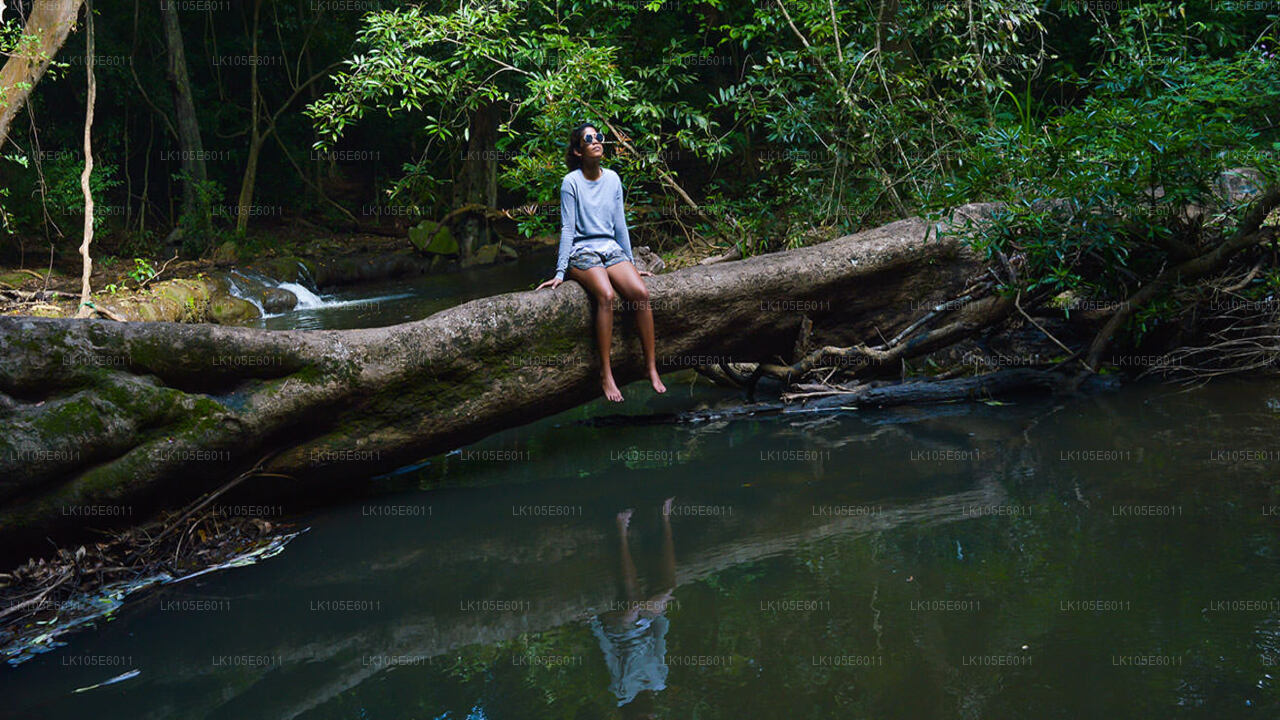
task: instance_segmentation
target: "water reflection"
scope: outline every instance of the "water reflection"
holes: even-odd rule
[[[1275,448],[1274,384],[1221,385],[1189,392],[1134,388],[1115,396],[999,406],[968,405],[838,415],[823,423],[782,418],[707,426],[584,427],[563,416],[495,436],[476,447],[519,451],[519,464],[436,458],[418,481],[427,490],[368,499],[309,518],[311,529],[271,563],[204,578],[122,613],[116,621],[0,678],[0,717],[42,718],[388,720],[466,718],[570,720],[633,716],[709,720],[824,718],[1210,718],[1279,716],[1280,494],[1267,452]],[[218,601],[216,611],[173,612],[171,600]],[[653,644],[629,650],[619,638],[630,624]],[[370,611],[333,612],[318,606],[337,601],[378,605]],[[129,669],[142,671],[125,682],[73,694]],[[673,462],[631,462],[637,456],[665,452]],[[628,506],[635,510],[622,528],[615,515]]]
[[[595,616],[591,619],[591,629],[599,644],[612,678],[610,689],[617,697],[625,718],[653,718],[653,695],[665,689],[668,670],[666,663],[666,638],[670,623],[665,614],[677,585],[673,536],[670,520],[674,498],[668,496],[660,510],[663,540],[656,594],[646,597],[642,594],[628,536],[633,510],[629,508],[616,516],[622,581],[621,602],[616,604],[616,608]]]

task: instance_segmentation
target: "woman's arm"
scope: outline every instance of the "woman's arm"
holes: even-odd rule
[[[623,201],[623,192],[621,182],[619,178],[615,196],[614,225],[615,240],[624,251],[634,265],[634,258],[630,242]]]
[[[576,201],[573,191],[573,187],[566,176],[562,184],[560,195],[561,221],[561,231],[555,279],[563,281],[571,252],[576,221]]]

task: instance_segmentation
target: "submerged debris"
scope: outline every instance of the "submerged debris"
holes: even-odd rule
[[[42,653],[67,645],[59,638],[102,621],[109,621],[127,597],[147,589],[179,582],[227,568],[250,565],[280,553],[288,542],[307,529],[291,531],[289,525],[271,523],[263,519],[219,516],[206,500],[151,524],[116,533],[110,540],[58,551],[55,558],[33,559],[9,573],[0,573],[0,655],[13,667]],[[129,679],[122,676],[101,684]]]
[[[73,693],[79,693],[118,683],[136,677],[141,674],[140,670],[135,669],[118,675],[100,683],[80,688],[75,689]]]

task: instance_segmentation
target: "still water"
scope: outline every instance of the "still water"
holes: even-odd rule
[[[596,427],[582,421],[612,410],[597,403],[490,438],[401,476],[411,487],[304,516],[305,532],[272,560],[186,582],[122,611],[116,620],[16,669],[0,668],[0,715],[28,718],[291,718],[356,720],[657,717],[662,718],[1274,718],[1280,710],[1280,496],[1278,492],[1280,383],[1223,382],[1207,388],[1134,387],[1089,397],[682,425]],[[629,410],[660,411],[722,401],[723,392],[674,382],[663,399],[630,385]],[[77,694],[74,690],[135,670],[132,679]]]

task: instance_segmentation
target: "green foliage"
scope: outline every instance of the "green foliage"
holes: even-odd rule
[[[654,22],[666,16],[628,3],[591,3],[566,9],[545,0],[531,3],[502,0],[482,7],[465,3],[447,12],[433,13],[419,6],[368,14],[358,37],[361,50],[335,78],[338,88],[307,108],[322,137],[321,146],[330,146],[371,108],[393,114],[420,113],[423,134],[454,158],[467,139],[468,113],[497,101],[510,108],[499,128],[500,183],[537,203],[557,204],[567,129],[584,120],[612,126],[626,135],[626,146],[616,137],[610,165],[626,178],[629,188],[660,187],[660,177],[670,171],[667,157],[682,150],[710,159],[727,154],[727,146],[712,134],[714,123],[704,111],[673,96],[697,82],[688,65],[695,52],[681,34],[671,32],[666,45],[637,56],[628,45],[626,29],[632,22]],[[425,201],[434,200],[440,181],[426,180],[419,164],[405,167],[407,177],[395,191]],[[522,234],[550,231],[556,219],[534,214],[520,218]],[[593,13],[598,6],[609,6],[608,14]]]
[[[157,272],[153,266],[144,258],[134,258],[135,267],[127,274],[140,285],[148,281],[156,276]]]
[[[1242,209],[1227,203],[1216,181],[1223,169],[1253,165],[1273,183],[1278,179],[1276,164],[1265,161],[1270,124],[1265,115],[1280,103],[1280,67],[1255,49],[1241,50],[1228,57],[1207,57],[1203,26],[1185,24],[1185,7],[1147,4],[1126,8],[1093,39],[1104,58],[1090,76],[1077,81],[1086,99],[1049,117],[1031,111],[1029,94],[1014,99],[1015,112],[987,131],[958,160],[960,166],[934,199],[939,208],[976,200],[1005,200],[1009,208],[984,224],[975,244],[991,258],[1003,253],[1021,263],[1020,279],[1007,291],[1079,291],[1086,295],[1122,299],[1173,261],[1232,233]],[[1153,318],[1173,306],[1157,303],[1134,320],[1137,333],[1145,332]],[[1184,211],[1190,204],[1210,210],[1205,217],[1189,217]]]
[[[50,213],[59,216],[83,216],[85,207],[80,177],[84,169],[84,162],[70,154],[57,154],[44,164],[43,171],[45,182],[45,198]],[[95,161],[89,184],[96,205],[102,204],[111,189],[122,185],[122,181],[115,179],[117,165]],[[93,225],[95,231],[104,226],[107,215],[95,213]]]
[[[451,183],[448,179],[439,177],[430,159],[424,156],[416,162],[404,163],[401,168],[403,175],[395,181],[387,194],[390,205],[409,206],[416,210],[419,215],[430,216],[437,216],[447,211],[447,197],[444,191]]]
[[[185,168],[173,174],[174,180],[185,185],[190,184],[197,196],[195,206],[192,210],[181,213],[178,224],[182,231],[182,250],[185,255],[198,256],[202,254],[217,242],[219,238],[213,233],[209,220],[203,213],[225,196],[223,186],[214,179],[207,179],[203,181],[191,180]]]
[[[1011,88],[1016,78],[1037,68],[1044,57],[1041,14],[1036,2],[985,0],[968,5],[915,0],[881,6],[897,13],[877,18],[875,6],[837,5],[812,0],[786,4],[795,30],[773,2],[755,6],[751,21],[736,26],[722,25],[723,43],[737,42],[752,52],[741,81],[717,90],[713,106],[760,130],[771,146],[765,154],[782,160],[762,169],[788,188],[814,180],[814,190],[775,205],[803,224],[836,224],[846,229],[910,214],[932,194],[932,186],[948,166],[950,158],[984,126],[1000,96]]]
[[[13,232],[13,216],[6,210],[5,203],[9,196],[9,189],[6,187],[0,187],[0,228],[4,229],[7,234]]]
[[[953,4],[909,0],[881,24],[864,6],[833,7],[817,0],[750,7],[708,2],[714,13],[652,2],[644,6],[600,0],[563,7],[545,0],[529,3],[506,0],[483,5],[464,3],[442,12],[414,6],[368,14],[358,35],[359,50],[336,77],[336,89],[307,108],[327,148],[371,110],[418,116],[424,136],[450,154],[464,147],[469,113],[493,101],[506,108],[499,143],[503,187],[538,204],[556,205],[567,129],[584,120],[625,135],[608,161],[627,181],[630,205],[676,206],[674,162],[714,164],[729,158],[747,167],[696,193],[712,205],[695,230],[725,236],[749,253],[802,245],[816,226],[833,225],[848,230],[870,219],[905,213],[928,194],[927,179],[945,167],[946,149],[970,138],[1015,76],[1033,69],[1042,58],[1040,10],[1030,1],[983,0],[973,13]],[[393,198],[434,200],[439,181],[423,169],[426,154],[393,189]],[[519,220],[523,235],[554,232],[558,217],[535,213]],[[626,29],[639,23],[648,37],[637,38]],[[841,28],[838,45],[831,25]]]
[[[516,218],[522,236],[555,234],[566,133],[579,122],[592,122],[609,135],[606,163],[624,179],[629,216],[641,241],[664,253],[691,237],[751,254],[795,247],[891,220],[972,200],[1012,199],[1020,203],[985,242],[1030,264],[1021,275],[1033,292],[1093,285],[1108,293],[1143,276],[1162,256],[1145,251],[1196,232],[1167,217],[1181,203],[1207,199],[1217,170],[1232,166],[1274,167],[1274,40],[1266,13],[1209,0],[1084,3],[1077,0],[899,0],[889,3],[832,3],[827,0],[675,3],[658,0],[494,0],[415,4],[378,0],[340,23],[314,5],[265,4],[259,56],[284,60],[258,65],[261,121],[275,129],[263,152],[255,202],[278,204],[318,221],[348,222],[320,193],[350,209],[376,201],[420,209],[420,218],[439,218],[456,203],[471,123],[488,111],[498,128],[494,155],[504,204],[540,206]],[[168,217],[183,183],[172,160],[156,160],[175,148],[171,132],[150,108],[171,96],[163,65],[141,61],[165,53],[156,13],[101,15],[100,54],[133,61],[98,67],[116,94],[100,95],[94,147],[122,164],[102,179],[128,176],[133,197],[146,196],[144,224],[173,222],[184,229],[186,254],[205,253],[216,235],[203,217]],[[192,84],[206,149],[219,152],[200,195],[215,206],[241,181],[250,107],[244,92],[250,68],[211,61],[210,55],[245,56],[252,46],[248,5],[198,22],[182,20]],[[76,148],[83,114],[83,72],[49,74],[32,99],[46,125],[37,144],[15,123],[11,162],[25,162],[24,148]],[[0,184],[0,227],[39,235],[45,216],[32,167]],[[358,165],[302,158],[305,148],[360,150],[392,162]],[[125,256],[157,256],[156,242],[169,228],[147,228],[112,247]],[[55,221],[78,193],[78,179],[71,173],[47,180],[61,207],[48,210]],[[16,48],[22,30],[13,21],[0,28],[0,48]],[[1071,198],[1073,209],[1050,212],[1036,198]],[[60,56],[82,57],[81,34],[73,34]],[[1143,217],[1122,222],[1105,219],[1145,205]],[[1231,217],[1210,218],[1212,233],[1227,232]],[[1162,199],[1141,195],[1152,184],[1165,186]],[[692,216],[677,186],[703,208]],[[302,113],[294,110],[305,96],[316,98]]]

